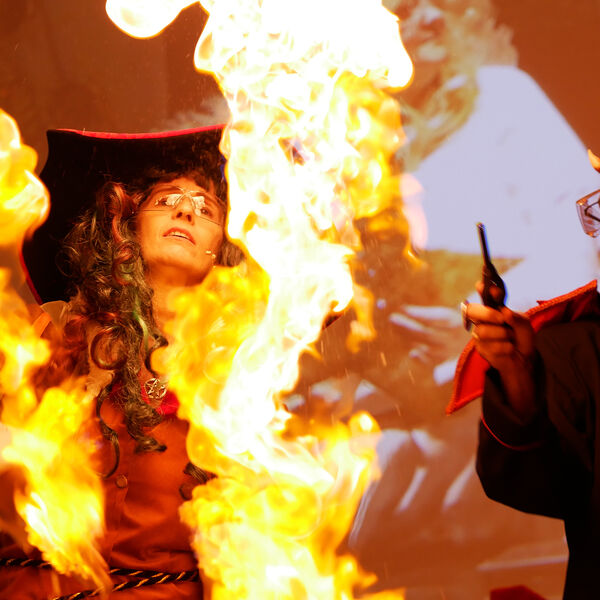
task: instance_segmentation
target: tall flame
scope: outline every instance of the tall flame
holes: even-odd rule
[[[47,361],[50,353],[48,343],[35,332],[25,303],[10,286],[10,269],[0,269],[0,386],[2,391],[1,420],[11,433],[11,441],[2,451],[2,460],[23,470],[26,482],[25,489],[15,493],[15,506],[26,524],[28,542],[40,549],[44,557],[61,573],[73,574],[92,581],[99,587],[109,585],[105,564],[97,549],[97,542],[103,530],[103,509],[101,485],[91,466],[91,447],[80,439],[82,423],[90,417],[91,399],[85,392],[83,382],[72,381],[63,389],[49,388],[39,401],[30,379],[34,369]],[[27,231],[42,222],[48,211],[49,204],[46,190],[32,172],[37,158],[34,150],[22,144],[17,126],[13,119],[0,109],[0,244],[4,252],[17,251]]]
[[[196,0],[131,0],[124,2],[117,0],[106,0],[106,11],[111,20],[117,24],[132,37],[145,38],[155,36],[174,20],[181,11],[189,5],[194,4]]]
[[[377,427],[367,414],[354,415],[347,424],[303,423],[284,409],[284,393],[292,388],[298,378],[298,357],[318,338],[326,315],[352,307],[356,316],[348,343],[353,347],[372,335],[369,293],[352,282],[351,267],[361,241],[353,221],[369,217],[373,229],[389,226],[378,214],[399,205],[399,177],[390,167],[392,157],[402,142],[399,107],[385,89],[407,85],[413,70],[400,40],[397,18],[373,0],[310,0],[300,3],[289,0],[211,0],[203,3],[210,16],[196,48],[195,65],[215,75],[232,112],[221,146],[228,159],[229,202],[228,235],[246,249],[247,263],[234,269],[216,268],[201,286],[174,299],[176,316],[168,332],[176,341],[158,355],[158,370],[167,373],[181,403],[180,416],[191,421],[187,450],[192,461],[219,476],[195,490],[193,500],[183,506],[182,517],[195,529],[194,546],[202,570],[211,581],[212,598],[350,598],[374,580],[361,572],[353,557],[337,555],[365,486],[376,474],[371,434]],[[128,0],[108,0],[109,14],[120,28],[137,36],[158,32],[159,14]],[[402,591],[384,594],[398,599]]]
[[[42,183],[36,178],[33,172],[37,159],[35,151],[30,147],[22,144],[17,124],[9,115],[0,109],[0,209],[4,218],[0,221],[0,245],[5,248],[16,247],[21,243],[26,233],[30,228],[39,226],[46,218],[49,207],[48,198]]]

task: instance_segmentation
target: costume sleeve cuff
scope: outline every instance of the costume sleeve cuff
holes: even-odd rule
[[[525,419],[516,414],[506,400],[500,376],[496,369],[490,368],[486,374],[482,404],[482,424],[487,433],[503,446],[516,450],[526,450],[540,446],[545,438],[549,423],[546,414],[542,388],[536,390],[538,410],[532,417]],[[543,363],[537,354],[533,364],[535,382],[541,387],[544,380],[543,369]]]

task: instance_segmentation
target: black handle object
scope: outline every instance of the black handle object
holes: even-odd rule
[[[482,299],[484,305],[496,309],[503,307],[506,295],[506,290],[504,282],[498,273],[490,258],[487,243],[485,228],[482,222],[477,224],[483,260],[482,275],[483,286]],[[498,287],[501,293],[495,297],[492,294],[492,287]]]

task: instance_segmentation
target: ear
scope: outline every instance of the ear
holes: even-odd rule
[[[589,148],[587,151],[589,160],[592,166],[596,171],[600,172],[600,157],[596,156]]]

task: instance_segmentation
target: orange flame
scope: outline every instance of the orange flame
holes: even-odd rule
[[[125,3],[115,0],[106,0],[106,11],[111,20],[132,37],[143,38],[153,37],[158,34],[177,17],[181,10],[196,2],[196,0],[129,0]]]
[[[48,389],[39,402],[29,379],[34,369],[46,362],[49,356],[48,344],[34,332],[26,305],[9,285],[11,275],[9,269],[0,269],[0,341],[2,405],[1,421],[10,433],[10,443],[2,449],[2,460],[22,469],[27,483],[25,491],[15,493],[15,506],[26,523],[28,543],[40,549],[44,557],[61,573],[78,575],[93,582],[100,587],[110,583],[96,543],[103,530],[103,507],[101,485],[91,466],[91,447],[80,440],[81,425],[90,415],[92,399],[85,393],[83,382],[71,382],[66,389]],[[47,213],[49,205],[46,190],[32,172],[37,158],[34,150],[22,144],[16,123],[4,112],[0,110],[0,239],[6,249],[21,242],[28,228],[41,224]]]
[[[7,247],[14,246],[22,241],[24,235],[32,226],[37,227],[46,219],[49,207],[48,198],[42,183],[35,176],[33,172],[37,159],[35,151],[28,146],[22,145],[19,131],[16,123],[9,115],[0,109],[0,208],[4,217],[0,223],[0,245]]]
[[[232,117],[223,137],[222,150],[228,158],[229,203],[228,233],[252,257],[235,269],[216,268],[199,288],[192,289],[174,299],[176,318],[168,327],[174,343],[156,355],[158,371],[169,373],[170,384],[181,400],[180,416],[191,422],[187,447],[190,460],[219,476],[195,490],[193,499],[182,508],[182,518],[195,529],[194,546],[202,570],[211,581],[213,598],[348,598],[373,582],[350,556],[339,556],[336,552],[349,527],[364,488],[376,474],[373,440],[376,423],[366,414],[354,415],[347,425],[303,424],[283,408],[283,395],[298,379],[298,356],[317,340],[325,317],[352,304],[356,317],[348,344],[353,346],[374,334],[370,319],[370,295],[351,280],[351,264],[361,242],[353,221],[369,217],[374,228],[389,226],[375,216],[399,205],[400,178],[391,168],[391,158],[403,141],[399,107],[386,90],[407,85],[412,73],[410,61],[400,41],[397,18],[372,0],[330,0],[299,3],[283,0],[203,2],[210,15],[195,52],[196,67],[214,73],[228,102]],[[139,3],[109,0],[122,8],[109,14],[120,28],[137,36],[157,31],[157,12],[139,10],[134,25],[119,17]],[[377,596],[403,598],[401,590]]]

